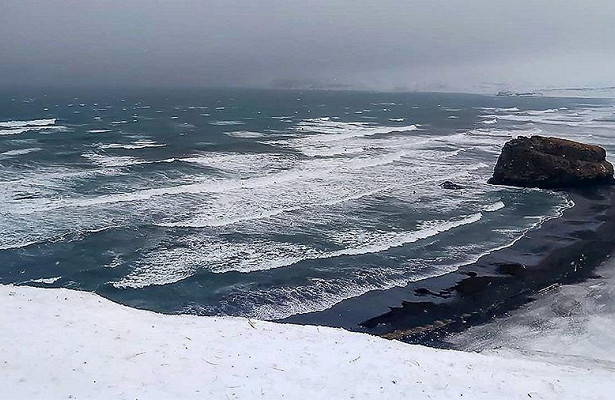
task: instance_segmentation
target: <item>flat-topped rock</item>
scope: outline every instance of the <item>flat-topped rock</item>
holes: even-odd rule
[[[611,184],[615,183],[613,176],[613,165],[606,160],[606,152],[604,148],[598,146],[552,137],[533,136],[529,137],[519,137],[508,142],[504,146],[496,164],[493,176],[488,182],[492,184],[545,188],[561,188]]]

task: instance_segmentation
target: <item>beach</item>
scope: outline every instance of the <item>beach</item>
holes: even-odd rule
[[[311,323],[341,326],[347,329],[373,333],[412,342],[440,346],[440,338],[473,325],[482,323],[512,310],[532,300],[542,291],[554,285],[579,282],[593,276],[594,270],[615,250],[615,239],[610,233],[615,228],[614,190],[608,186],[567,192],[575,206],[564,211],[561,217],[545,221],[539,228],[529,231],[522,237],[510,245],[479,258],[476,262],[462,265],[452,273],[411,283],[405,287],[373,292],[341,303],[324,312],[299,315],[284,321],[295,323]]]

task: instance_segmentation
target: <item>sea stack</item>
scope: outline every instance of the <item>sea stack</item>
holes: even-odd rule
[[[614,170],[612,164],[606,160],[606,151],[601,147],[553,137],[533,136],[531,137],[519,137],[508,142],[504,146],[496,164],[493,176],[488,182],[492,184],[544,188],[549,189],[611,184],[615,183],[613,176]]]

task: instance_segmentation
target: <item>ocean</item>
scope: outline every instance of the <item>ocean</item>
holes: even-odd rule
[[[489,96],[461,94],[209,89],[111,89],[0,91],[0,283],[76,289],[95,292],[118,303],[159,312],[241,316],[273,320],[328,308],[344,300],[450,272],[484,255],[512,244],[525,234],[573,205],[564,193],[487,185],[502,145],[513,137],[539,134],[578,140],[604,146],[612,163],[615,149],[615,102],[607,99]],[[448,180],[462,188],[449,190],[441,185]]]

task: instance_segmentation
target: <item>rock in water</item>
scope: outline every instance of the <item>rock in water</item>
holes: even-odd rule
[[[529,137],[519,137],[510,141],[505,144],[495,167],[493,176],[488,182],[492,184],[545,188],[560,188],[607,184],[615,183],[613,176],[613,165],[606,160],[606,151],[601,147],[558,138],[537,136]]]
[[[448,180],[438,185],[444,189],[455,190],[459,190],[464,188],[464,187]]]

